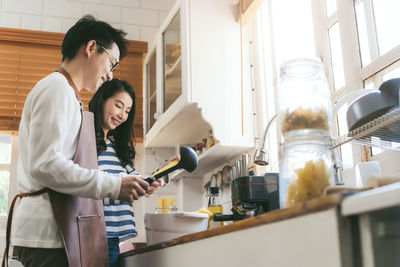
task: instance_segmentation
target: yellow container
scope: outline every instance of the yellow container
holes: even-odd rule
[[[212,214],[223,214],[223,208],[220,204],[219,206],[209,206],[208,209]],[[220,223],[220,226],[223,226],[224,224],[224,223],[222,220]],[[210,219],[209,221],[209,227],[210,225]]]

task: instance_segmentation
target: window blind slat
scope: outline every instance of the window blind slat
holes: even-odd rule
[[[59,67],[61,63],[61,44],[56,44],[49,45],[38,42],[22,42],[18,40],[13,41],[0,39],[0,130],[18,130],[20,117],[21,117],[24,104],[27,96],[36,83]],[[129,50],[127,57],[123,59],[120,65],[114,74],[114,77],[126,80],[133,85],[136,95],[136,104],[137,108],[135,120],[135,133],[137,142],[143,142],[143,94],[142,90],[143,76],[143,51],[139,51]],[[93,94],[86,91],[81,92],[85,107],[88,111],[88,104]],[[54,33],[48,33],[50,37]],[[38,35],[37,38],[44,38]],[[146,47],[144,42],[142,47]],[[14,30],[18,32],[21,30]]]

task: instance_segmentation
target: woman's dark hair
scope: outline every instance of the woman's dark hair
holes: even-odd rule
[[[120,60],[126,56],[127,54],[128,41],[125,38],[126,34],[124,31],[115,29],[112,26],[105,22],[96,20],[93,16],[89,15],[85,15],[74,25],[68,30],[64,38],[62,45],[62,56],[63,54],[62,62],[66,59],[73,59],[82,45],[86,45],[89,41],[94,40],[98,43],[102,45],[106,48],[111,48],[113,43],[116,43],[120,51]],[[103,50],[99,49],[99,53],[105,52]]]
[[[108,132],[108,137],[112,136],[113,138],[114,145],[117,155],[123,166],[132,163],[135,156],[135,152],[133,140],[134,140],[134,132],[135,102],[135,95],[134,90],[128,82],[114,78],[110,81],[105,82],[94,95],[89,103],[89,110],[94,113],[97,155],[106,150],[106,144],[104,140],[104,133],[102,128],[104,105],[107,100],[120,92],[126,92],[132,97],[132,105],[127,120],[114,129]]]

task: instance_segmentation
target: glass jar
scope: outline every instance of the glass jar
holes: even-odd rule
[[[309,200],[316,197],[322,196],[325,188],[334,184],[334,177],[333,166],[330,152],[329,139],[326,135],[320,135],[310,130],[305,130],[305,134],[293,136],[290,138],[286,138],[283,147],[282,157],[280,163],[279,188],[280,208],[289,207],[297,203]]]
[[[323,131],[329,134],[332,113],[330,91],[325,75],[323,65],[319,59],[303,58],[301,59],[294,59],[282,64],[280,72],[280,82],[278,94],[279,104],[280,124],[283,136],[286,138],[286,134],[293,131],[297,132],[308,129]]]

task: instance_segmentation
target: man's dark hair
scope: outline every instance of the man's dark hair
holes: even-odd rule
[[[93,96],[89,104],[89,110],[94,113],[95,128],[97,152],[98,155],[106,149],[106,144],[104,140],[104,132],[102,128],[104,105],[107,100],[120,92],[127,92],[132,99],[132,105],[127,120],[114,129],[108,132],[108,137],[112,137],[112,139],[116,153],[123,167],[132,162],[135,156],[135,151],[133,142],[134,138],[134,132],[135,102],[135,94],[133,88],[128,82],[115,78],[112,80],[104,83]]]
[[[64,38],[62,45],[62,54],[63,56],[62,61],[69,59],[73,59],[82,45],[86,45],[89,41],[94,40],[98,43],[106,48],[111,48],[113,43],[116,43],[120,51],[120,60],[126,56],[127,54],[128,41],[125,38],[126,34],[124,31],[115,29],[112,26],[105,22],[96,20],[93,16],[89,15],[85,15],[73,26],[68,30]],[[105,52],[103,50],[99,49],[99,53]]]

